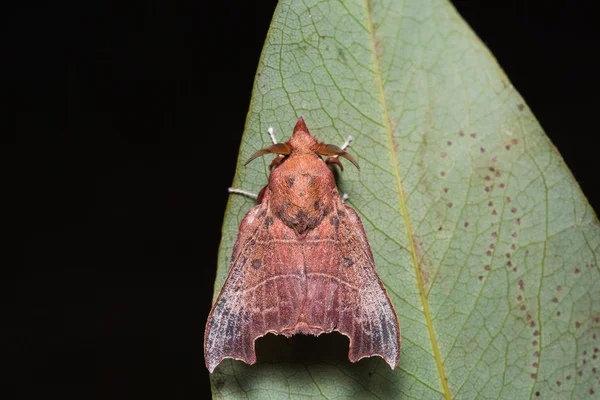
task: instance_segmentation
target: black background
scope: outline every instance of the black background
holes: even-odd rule
[[[18,231],[25,233],[19,249],[22,265],[8,269],[9,285],[5,292],[3,332],[11,371],[3,378],[18,389],[19,398],[64,392],[87,397],[96,391],[103,398],[201,398],[209,395],[208,376],[203,360],[203,330],[210,305],[222,221],[259,56],[275,5],[274,1],[241,2],[158,1],[135,3],[85,2],[79,5],[48,2],[6,10],[4,67],[16,136],[4,148],[14,160],[5,171],[11,180],[16,178],[19,212]],[[600,40],[590,1],[454,1],[455,6],[493,53],[561,153],[596,211],[600,204],[596,183],[598,94],[600,87],[596,57]]]

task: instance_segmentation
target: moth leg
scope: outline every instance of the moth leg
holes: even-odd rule
[[[264,186],[258,194],[240,189],[232,188],[233,187],[228,188],[228,192],[238,194],[255,199],[257,204],[263,203],[262,202],[267,186]]]
[[[230,187],[228,190],[229,193],[234,193],[246,196],[251,198],[256,199],[258,198],[258,194],[240,189],[238,189]]]

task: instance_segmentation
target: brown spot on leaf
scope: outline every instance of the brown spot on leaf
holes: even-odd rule
[[[448,202],[447,205],[449,208],[452,208],[453,204],[452,202]]]
[[[491,234],[493,238],[497,238],[497,232],[492,232],[492,234]]]
[[[504,183],[500,183],[499,186],[500,188],[504,188],[505,186],[505,184]]]
[[[447,144],[448,146],[452,146],[452,141],[448,141]]]
[[[448,188],[445,188],[443,189],[446,194],[448,192]]]
[[[486,181],[490,181],[491,179],[492,178],[488,175],[489,176],[485,176],[484,178]]]
[[[523,104],[519,104],[517,107],[519,111],[523,111],[525,107]]]
[[[516,213],[518,211],[517,208],[513,207],[512,209],[511,207],[511,212],[514,213]]]
[[[480,150],[481,153],[484,153],[485,152],[485,148],[481,147]]]
[[[555,297],[553,297],[552,300],[553,303],[558,303],[558,299]]]
[[[581,323],[577,321],[576,320],[575,326],[576,328],[580,328],[581,327]]]
[[[485,265],[484,269],[487,271],[490,271],[491,269],[490,265]]]
[[[440,174],[442,177],[446,175],[445,171],[441,171]]]
[[[470,135],[472,138],[476,138],[477,137],[477,133],[473,133]]]
[[[446,152],[442,152],[441,155],[442,158],[446,158],[447,157],[447,153]]]
[[[466,221],[465,220],[464,225],[465,228],[469,226],[469,222]]]

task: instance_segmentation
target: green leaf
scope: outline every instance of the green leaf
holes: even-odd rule
[[[241,166],[253,152],[271,143],[266,129],[272,125],[279,140],[288,138],[298,117],[302,115],[313,135],[328,143],[342,144],[347,134],[355,137],[349,151],[359,161],[361,171],[348,167],[339,177],[340,190],[349,194],[349,204],[361,215],[379,272],[397,311],[403,331],[400,367],[393,371],[377,356],[352,364],[347,359],[348,340],[336,334],[313,338],[268,337],[257,340],[259,362],[253,366],[227,359],[211,375],[214,397],[221,398],[440,398],[536,398],[587,398],[600,391],[600,286],[598,258],[600,243],[599,222],[567,167],[522,99],[483,44],[446,0],[362,1],[285,1],[277,6],[260,61],[233,187],[257,192],[267,183],[269,156]],[[239,222],[254,202],[243,196],[231,195],[224,222],[215,297],[224,281]]]

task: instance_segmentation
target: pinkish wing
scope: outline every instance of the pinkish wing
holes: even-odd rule
[[[249,211],[242,221],[232,255],[229,274],[209,316],[205,331],[205,357],[206,365],[210,372],[225,358],[233,358],[251,364],[256,363],[255,340],[269,332],[290,334],[290,330],[295,326],[306,291],[306,280],[303,269],[302,248],[293,231],[272,215],[269,208],[269,202],[265,201]]]
[[[362,358],[377,355],[381,357],[394,369],[398,364],[400,351],[400,327],[394,308],[376,271],[372,253],[361,220],[354,210],[339,201],[331,214],[314,230],[307,235],[305,248],[306,272],[308,283],[306,301],[302,311],[302,317],[310,327],[317,327],[324,332],[337,331],[350,338],[349,360],[355,363]]]

